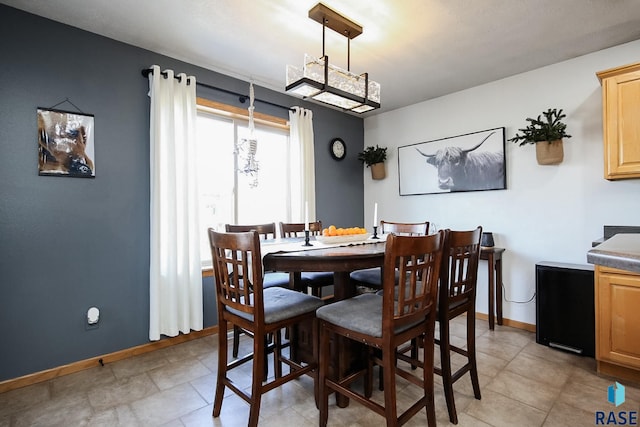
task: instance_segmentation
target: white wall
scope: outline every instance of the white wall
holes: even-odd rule
[[[507,249],[503,258],[505,297],[512,301],[528,301],[535,293],[535,264],[540,260],[584,264],[592,241],[603,235],[603,225],[640,225],[640,180],[607,182],[603,177],[602,112],[601,87],[595,73],[601,70],[640,61],[640,40],[619,46],[365,119],[365,146],[388,146],[387,179],[374,181],[365,167],[365,225],[372,227],[374,201],[379,203],[379,219],[394,221],[432,221],[440,228],[471,229],[478,225],[494,233],[496,245]],[[506,141],[507,190],[409,196],[399,196],[398,183],[397,147],[498,127],[506,127],[506,139],[512,138],[518,129],[526,125],[525,118],[537,115],[548,108],[563,108],[566,114],[567,131],[573,137],[564,141],[564,162],[556,166],[541,166],[536,163],[534,145],[520,146]],[[503,302],[505,318],[535,324],[535,300],[527,304]],[[482,262],[479,270],[478,311],[487,313],[486,263]]]

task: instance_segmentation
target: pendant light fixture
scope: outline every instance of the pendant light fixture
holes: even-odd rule
[[[376,82],[369,80],[368,73],[355,74],[350,71],[350,40],[361,34],[364,28],[321,3],[319,3],[309,11],[309,17],[323,25],[322,41],[322,57],[316,58],[306,55],[302,69],[291,65],[287,65],[286,76],[286,91],[303,98],[308,98],[357,113],[362,113],[380,108],[380,85]],[[347,70],[331,65],[328,57],[325,53],[325,31],[327,27],[346,37],[347,41]]]

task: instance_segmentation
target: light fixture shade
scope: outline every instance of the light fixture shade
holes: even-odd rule
[[[305,98],[309,98],[328,104],[359,113],[369,111],[380,107],[380,85],[376,82],[368,80],[368,74],[358,75],[330,64],[327,56],[320,58],[315,58],[305,54],[304,64],[302,69],[288,64],[286,73],[287,81],[286,91]]]

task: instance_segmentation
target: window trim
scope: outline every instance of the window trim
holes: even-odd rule
[[[248,121],[249,114],[247,109],[237,107],[199,97],[197,99],[197,106],[199,109],[235,119]],[[281,129],[286,131],[290,131],[289,121],[286,119],[254,111],[254,121],[259,124]]]

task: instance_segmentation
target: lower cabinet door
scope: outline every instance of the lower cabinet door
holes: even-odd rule
[[[596,351],[598,360],[608,361],[629,367],[640,369],[640,275],[628,274],[615,274],[606,269],[597,268],[596,275],[597,279],[596,288],[596,330],[597,338]]]

